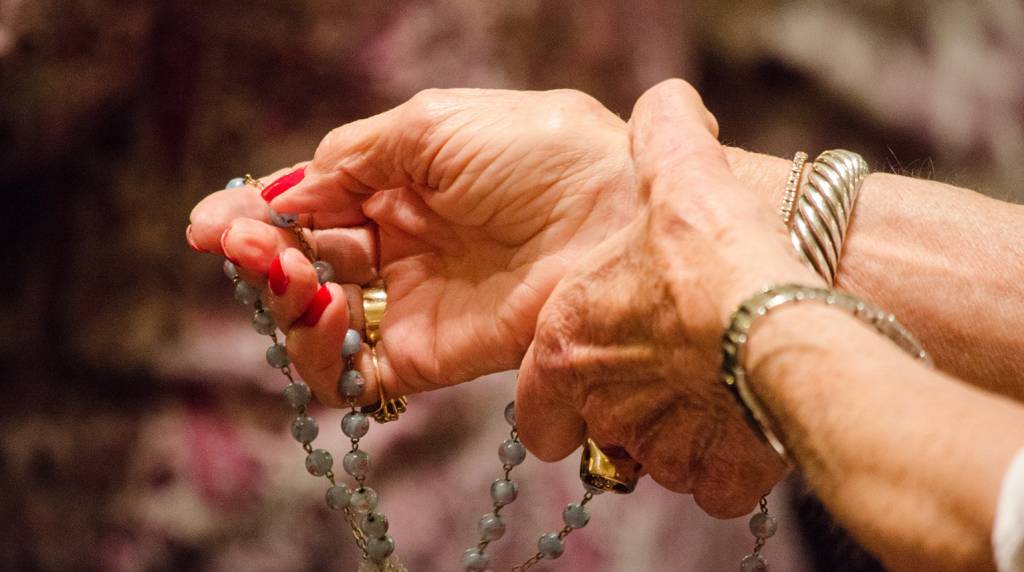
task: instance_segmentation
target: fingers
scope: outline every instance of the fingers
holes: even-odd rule
[[[190,215],[190,224],[187,231],[194,248],[207,252],[222,253],[220,246],[220,238],[226,228],[236,219],[246,218],[258,221],[269,222],[268,206],[260,197],[258,190],[253,187],[246,186],[218,191],[211,194],[201,200],[193,209]]]
[[[428,188],[432,160],[444,147],[448,137],[437,127],[465,108],[467,103],[478,102],[487,96],[471,90],[425,90],[401,105],[378,115],[350,123],[334,129],[320,143],[303,181],[270,202],[273,208],[286,212],[342,211],[358,208],[367,196],[377,191],[405,187]]]
[[[644,93],[635,104],[630,121],[632,151],[639,179],[653,187],[660,181],[669,183],[673,186],[685,187],[696,178],[704,188],[707,176],[732,179],[722,146],[717,141],[717,122],[704,105],[697,91],[685,81],[675,79],[661,82]]]
[[[586,425],[575,408],[557,398],[555,388],[569,386],[568,380],[558,379],[564,374],[541,367],[535,356],[536,342],[528,349],[519,372],[515,405],[517,426],[520,438],[530,451],[541,460],[551,462],[564,458],[579,447],[586,435]]]
[[[300,251],[294,248],[288,248],[275,257],[269,265],[267,277],[266,303],[280,329],[285,332],[290,331],[293,324],[300,319],[310,306],[320,287],[315,270],[312,265]]]
[[[198,249],[208,252],[219,253],[219,241],[221,235],[230,222],[238,218],[248,218],[259,221],[270,223],[270,213],[266,203],[260,196],[260,191],[252,185],[244,185],[217,191],[205,197],[193,208],[189,218],[190,225],[188,233],[191,243]],[[282,169],[261,180],[273,180],[287,173],[289,169]]]
[[[370,226],[354,228],[333,228],[306,232],[307,239],[319,259],[330,263],[334,269],[337,282],[363,284],[370,282],[376,276],[377,242]],[[217,250],[247,270],[259,274],[266,275],[271,264],[278,254],[289,248],[299,248],[299,242],[291,229],[281,228],[247,218],[240,218],[231,222],[221,234]]]
[[[344,364],[340,351],[345,334],[349,326],[349,306],[341,284],[327,283],[315,290],[304,310],[295,322],[295,326],[287,331],[286,344],[289,356],[296,369],[321,403],[333,407],[345,406],[345,401],[338,389],[338,381]]]
[[[186,232],[189,245],[198,251],[222,254],[220,247],[220,237],[232,222],[240,218],[245,218],[273,225],[271,218],[271,209],[261,195],[261,191],[254,186],[245,185],[215,192],[202,199],[193,209],[190,215],[190,224]],[[368,222],[366,217],[360,210],[355,212],[318,212],[310,214],[300,214],[298,221],[301,226],[316,229],[359,226]],[[267,181],[276,181],[291,171],[286,168],[260,180]]]
[[[287,346],[290,358],[296,369],[321,403],[331,407],[347,406],[347,398],[340,393],[339,382],[347,361],[340,352],[347,330],[363,331],[364,320],[360,287],[327,283],[319,288],[287,334]],[[365,384],[364,390],[356,399],[357,404],[364,405],[378,401],[380,394],[378,387],[380,380],[396,380],[385,344],[378,344],[373,351],[364,341],[354,359],[355,369],[360,372]],[[385,388],[385,396],[393,398],[402,394],[390,386]]]
[[[709,515],[719,518],[733,518],[749,514],[761,496],[767,494],[785,475],[787,468],[774,452],[758,439],[746,424],[738,421],[723,426],[726,434],[722,436],[722,445],[716,449],[717,453],[701,465],[699,475],[694,485],[693,494],[696,503]]]

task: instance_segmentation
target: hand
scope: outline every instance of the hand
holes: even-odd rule
[[[576,449],[587,434],[603,446],[623,447],[659,484],[678,492],[693,493],[698,504],[713,516],[732,517],[747,513],[784,473],[784,466],[744,421],[740,407],[717,379],[722,331],[736,305],[763,286],[781,282],[818,284],[820,280],[797,261],[772,204],[734,177],[716,137],[717,125],[690,85],[675,79],[652,88],[637,102],[630,124],[633,155],[645,205],[635,220],[621,232],[600,245],[560,282],[539,315],[536,335],[520,370],[517,404],[518,427],[525,444],[543,460],[558,460]]]
[[[365,285],[378,273],[386,281],[389,301],[378,352],[386,395],[397,396],[469,380],[483,374],[517,367],[533,335],[537,313],[560,278],[576,260],[634,217],[638,205],[625,123],[587,96],[575,91],[529,92],[471,90],[431,90],[386,113],[337,128],[322,141],[302,181],[270,203],[276,211],[307,213],[300,222],[316,229],[307,235],[321,257],[333,263],[341,281]],[[342,366],[337,351],[343,330],[361,314],[336,307],[341,299],[359,300],[353,287],[331,287],[331,301],[317,325],[292,327],[317,292],[313,273],[298,252],[287,250],[281,257],[281,269],[291,280],[283,296],[268,295],[278,323],[287,333],[292,361],[323,403],[340,405],[335,382]],[[277,256],[295,243],[289,231],[266,225],[266,208],[255,189],[231,189],[211,195],[193,210],[191,238],[198,248],[231,256],[257,280],[266,274]],[[371,385],[374,377],[360,365]],[[366,395],[377,395],[372,385]]]

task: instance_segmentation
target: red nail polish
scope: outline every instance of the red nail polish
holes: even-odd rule
[[[319,321],[323,313],[332,300],[332,297],[327,285],[322,285],[316,293],[305,312],[299,320],[303,325],[311,327],[316,325]]]
[[[188,244],[195,252],[205,253],[209,251],[207,251],[197,246],[193,237],[192,230],[192,226],[188,225],[186,229],[186,239]]]
[[[305,175],[305,167],[301,167],[282,176],[269,185],[265,187],[261,194],[262,198],[267,202],[269,202],[282,193],[286,191],[302,181]]]
[[[270,266],[268,272],[268,282],[271,289],[276,296],[280,296],[284,294],[290,281],[288,277],[283,270],[280,254],[275,257]]]

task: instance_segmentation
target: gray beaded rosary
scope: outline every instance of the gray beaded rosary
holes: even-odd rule
[[[365,390],[365,379],[355,367],[355,356],[362,350],[363,336],[353,328],[347,331],[340,351],[345,364],[337,386],[349,409],[341,420],[341,431],[350,439],[351,447],[342,460],[342,468],[355,482],[350,486],[340,482],[333,470],[333,456],[327,450],[312,447],[320,427],[307,411],[312,395],[308,385],[294,377],[286,347],[279,337],[274,319],[261,302],[261,289],[243,280],[234,263],[225,260],[224,272],[234,285],[234,297],[240,304],[253,307],[252,326],[257,332],[270,337],[273,344],[266,351],[266,361],[288,379],[282,395],[297,415],[291,425],[291,434],[306,453],[305,468],[312,476],[325,478],[329,483],[325,496],[327,507],[342,513],[350,527],[353,538],[362,556],[357,572],[409,572],[395,554],[395,541],[388,533],[388,519],[378,508],[380,500],[377,492],[365,484],[370,463],[369,454],[360,447],[360,441],[369,431],[371,417],[380,423],[396,419],[405,409],[405,398],[385,400],[382,392],[379,408],[357,409],[356,402]],[[566,536],[590,522],[588,503],[602,492],[629,493],[635,487],[637,478],[608,456],[593,441],[587,440],[579,472],[585,491],[580,501],[567,504],[562,513],[564,526],[556,532],[545,533],[538,539],[536,553],[520,564],[511,568],[512,572],[522,572],[545,560],[555,560],[564,553]],[[462,569],[473,572],[490,571],[486,548],[505,534],[506,526],[500,513],[502,508],[516,500],[519,486],[511,477],[512,470],[526,459],[526,449],[519,439],[513,401],[505,407],[504,416],[511,426],[510,437],[499,446],[498,453],[504,474],[491,483],[492,510],[478,521],[479,543],[462,554]],[[765,543],[777,531],[777,520],[768,513],[766,497],[761,497],[759,510],[750,520],[749,527],[756,539],[752,553],[743,558],[740,572],[766,572],[769,564],[760,553]],[[320,284],[333,281],[335,274],[330,264],[316,258],[297,222],[297,215],[271,211],[269,219],[278,227],[291,229],[314,267]],[[250,185],[263,189],[262,182],[247,175],[227,182],[227,190]],[[368,316],[367,341],[376,368],[375,342],[379,340],[379,332],[370,332]],[[384,302],[373,308],[383,316]],[[368,299],[364,290],[364,305]]]

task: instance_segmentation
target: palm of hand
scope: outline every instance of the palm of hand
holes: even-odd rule
[[[429,94],[411,102],[415,118],[404,117],[406,124],[426,126],[404,168],[412,175],[403,187],[375,193],[362,204],[362,211],[380,227],[380,272],[387,285],[390,305],[383,324],[385,365],[397,380],[389,392],[409,393],[470,380],[486,373],[517,367],[533,336],[537,315],[556,283],[579,257],[628,222],[636,212],[635,187],[625,125],[593,100],[575,92],[463,94],[451,91]]]

